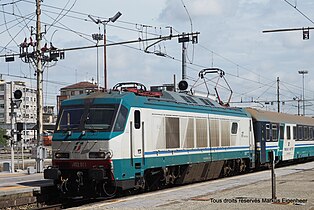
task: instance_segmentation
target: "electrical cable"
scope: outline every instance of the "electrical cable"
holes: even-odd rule
[[[314,21],[312,20],[300,10],[296,7],[298,6],[296,4],[295,6],[288,1],[287,0],[283,0],[297,11],[304,17],[308,20],[313,24],[314,24]]]
[[[0,4],[0,6],[14,5],[15,4],[24,0],[16,0],[18,1],[13,1],[9,3]]]
[[[68,0],[68,2],[65,6],[60,12],[59,14],[51,25],[47,30],[48,32],[49,30],[55,23],[60,22],[60,20],[66,16],[71,10],[75,5],[77,1],[78,0],[75,0],[69,9],[61,16],[62,13],[70,1],[71,0]]]
[[[11,39],[11,41],[12,39],[14,43],[18,46],[19,45],[12,36],[9,30],[8,29],[6,18],[4,13],[3,16],[5,25],[6,31],[9,35]],[[4,6],[2,6],[2,10],[4,11]]]
[[[5,48],[7,48],[7,47],[13,40],[12,38],[11,41],[8,43],[7,44],[1,51],[0,49],[0,55],[2,53]],[[20,33],[23,29],[23,28],[19,31],[18,32],[13,38],[16,38]],[[0,12],[4,12],[5,11],[0,11]],[[33,20],[31,18],[31,20],[29,22]]]

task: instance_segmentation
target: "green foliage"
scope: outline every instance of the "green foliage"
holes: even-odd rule
[[[0,146],[6,146],[7,144],[7,139],[3,136],[6,135],[6,130],[1,128],[0,128]]]

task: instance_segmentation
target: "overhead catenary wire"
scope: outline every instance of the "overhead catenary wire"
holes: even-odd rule
[[[54,20],[50,26],[47,30],[48,32],[50,28],[56,23],[60,22],[60,20],[68,14],[75,5],[77,1],[78,0],[75,0],[68,10],[63,14],[62,13],[65,9],[68,4],[69,4],[70,0],[68,0],[67,4],[65,5],[63,9],[62,9],[58,15]]]
[[[311,19],[300,10],[297,8],[297,5],[294,5],[289,2],[290,1],[285,0],[284,1],[292,7],[304,17],[308,20],[313,24],[314,24],[314,21]]]
[[[256,80],[246,80],[249,78],[245,78],[241,76],[239,78],[244,80],[246,81],[250,81],[254,83],[256,83]],[[128,24],[132,24],[134,23],[130,23],[125,21],[117,21],[119,22]],[[227,73],[228,75],[233,76],[238,76],[240,75],[235,75],[228,73]],[[180,61],[180,59],[175,59],[174,57],[170,58],[174,60]],[[68,13],[74,14],[76,14],[72,12],[74,11],[70,11]],[[193,66],[194,66],[193,62],[192,61],[190,65]],[[133,48],[130,46],[125,45],[125,47],[128,47]],[[198,72],[199,70],[200,69],[196,69],[194,70]],[[259,81],[257,81],[258,83],[262,84],[264,84]],[[61,28],[65,30],[67,30],[63,27],[59,27]],[[82,21],[85,18],[81,18]],[[67,14],[66,17],[70,16]],[[133,30],[137,32],[139,31],[135,30]],[[85,15],[88,15],[86,14],[82,13]],[[87,35],[85,36],[89,36],[91,35]],[[256,74],[259,76],[261,75]],[[63,10],[66,11],[66,10],[67,9]],[[201,66],[203,65],[198,65]],[[32,3],[34,3],[33,1]],[[62,9],[61,7],[60,9]],[[114,25],[113,27],[115,27]],[[129,30],[128,28],[127,30]],[[147,32],[146,34],[148,34]],[[254,73],[253,71],[252,73]],[[263,79],[265,79],[264,77]]]

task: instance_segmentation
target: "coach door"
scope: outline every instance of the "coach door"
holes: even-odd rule
[[[288,160],[290,160],[294,158],[295,143],[295,139],[294,138],[295,134],[293,134],[293,127],[296,126],[292,124],[288,124],[285,126],[286,130],[286,135],[284,135],[283,149],[282,158],[283,161]],[[295,130],[296,132],[296,129]]]
[[[255,142],[253,133],[252,122],[253,121],[249,120],[249,144],[250,156],[253,169],[255,166]]]
[[[141,109],[135,109],[133,113],[133,117],[131,137],[131,147],[132,153],[134,158],[137,158],[142,157],[142,164],[144,164],[144,123],[142,119],[141,113]],[[135,161],[138,162],[140,161]]]

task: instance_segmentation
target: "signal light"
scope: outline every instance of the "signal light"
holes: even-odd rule
[[[14,94],[14,98],[17,99],[21,99],[22,95],[23,95],[21,90],[15,90]]]

